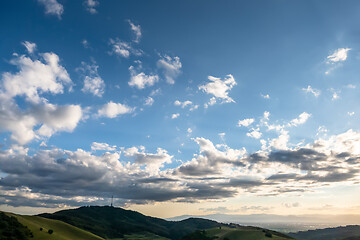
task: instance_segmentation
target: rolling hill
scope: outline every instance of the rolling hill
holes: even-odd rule
[[[197,231],[184,237],[183,240],[211,240],[215,239],[220,240],[268,240],[270,239],[279,240],[294,239],[283,234],[277,232],[255,227],[239,226],[235,228],[223,227],[214,228],[202,231]]]
[[[105,206],[104,207],[96,206],[92,206],[90,207],[82,207],[75,209],[59,211],[52,214],[41,214],[40,216],[45,218],[59,220],[93,233],[104,238],[121,238],[126,235],[133,234],[151,233],[163,237],[177,240],[180,239],[184,236],[197,230],[207,229],[226,225],[211,220],[192,218],[177,222],[173,221],[167,221],[162,219],[146,216],[138,212],[117,208]]]
[[[61,221],[39,217],[40,216],[29,216],[21,215],[10,213],[6,213],[6,215],[14,217],[23,225],[27,227],[33,234],[33,238],[29,238],[36,240],[75,240],[73,239],[80,240],[104,240],[104,239],[91,233]],[[53,234],[49,234],[48,230],[53,230]]]

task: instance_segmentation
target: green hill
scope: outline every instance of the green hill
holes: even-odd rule
[[[2,212],[0,212],[0,239],[3,240],[26,240],[30,237],[32,236],[32,232],[25,226],[18,221],[17,218],[13,217],[14,216],[9,216]]]
[[[269,239],[279,240],[294,239],[281,233],[273,231],[255,227],[243,227],[238,226],[230,228],[228,227],[214,228],[202,231],[197,231],[182,238],[182,240],[212,240],[216,239],[221,240],[271,240]]]
[[[11,213],[7,213],[5,214],[11,217],[15,217],[20,223],[28,228],[33,233],[33,238],[28,239],[41,240],[76,240],[103,240],[103,238],[97,236],[91,233],[68,224],[61,221],[43,218],[38,216],[31,216],[19,215]],[[51,229],[53,233],[49,235],[48,231]],[[39,231],[41,227],[42,231]]]
[[[295,233],[290,233],[289,235],[294,237],[295,238],[301,240],[341,240],[360,239],[360,226],[358,225],[347,225],[349,226],[331,228],[319,229],[315,230],[303,231]]]
[[[192,218],[177,222],[171,221],[167,221],[162,219],[150,217],[134,211],[126,210],[121,208],[93,206],[91,207],[83,207],[76,209],[60,211],[52,214],[44,214],[38,215],[46,218],[59,220],[93,233],[104,238],[109,239],[123,238],[125,235],[151,233],[163,237],[177,240],[188,234],[197,230],[207,229],[222,226],[224,225],[214,221],[203,219]]]

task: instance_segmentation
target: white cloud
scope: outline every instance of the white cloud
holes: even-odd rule
[[[19,71],[15,73],[11,73],[7,72],[2,75],[0,86],[0,131],[11,131],[11,139],[22,145],[28,143],[35,138],[48,137],[59,131],[73,131],[82,117],[82,108],[78,105],[69,105],[59,106],[51,103],[40,95],[44,93],[51,94],[57,94],[62,93],[65,85],[71,86],[72,82],[65,68],[59,65],[59,57],[53,53],[38,54],[43,58],[33,60],[23,55],[17,57],[10,62],[18,67]],[[24,97],[26,101],[32,104],[24,109],[19,107],[14,99],[16,97]],[[36,126],[39,129],[35,130]]]
[[[19,71],[18,73],[14,74],[7,72],[2,75],[1,90],[0,94],[9,98],[17,96],[25,96],[27,101],[37,103],[45,100],[38,95],[41,93],[49,93],[56,94],[63,93],[64,85],[72,86],[72,82],[65,68],[59,65],[59,57],[53,53],[45,53],[41,55],[44,62],[37,60],[33,60],[23,55],[13,59],[10,63],[18,67]]]
[[[297,126],[303,124],[308,120],[311,115],[311,114],[304,112],[300,114],[299,117],[292,120],[290,122],[288,125],[291,126]]]
[[[328,61],[328,63],[331,63],[342,62],[346,60],[348,55],[348,51],[352,50],[350,49],[352,48],[340,48],[336,50],[333,53],[327,57]]]
[[[111,101],[103,105],[98,111],[97,115],[101,117],[115,118],[116,117],[119,115],[132,113],[135,109],[136,108],[132,108],[124,104],[119,103],[115,103]]]
[[[147,171],[151,174],[153,174],[159,171],[159,168],[163,167],[165,163],[171,163],[172,161],[173,156],[169,155],[167,151],[161,148],[157,148],[157,152],[155,153],[146,153],[145,151],[145,147],[141,146],[140,148],[134,147],[129,148],[124,150],[124,155],[129,158],[133,158],[136,165],[137,164],[142,165],[146,165],[147,167]]]
[[[199,105],[193,105],[189,110],[189,111],[193,111],[197,109],[198,109]]]
[[[238,122],[238,125],[236,126],[240,127],[242,126],[247,127],[252,124],[255,120],[256,119],[250,118],[246,119],[240,120]]]
[[[105,90],[105,83],[98,73],[98,67],[99,67],[95,62],[90,65],[85,63],[86,62],[82,62],[80,68],[77,68],[84,73],[84,85],[82,89],[81,90],[85,93],[90,93],[96,96],[100,97],[104,94]]]
[[[252,128],[246,135],[249,137],[253,138],[258,139],[262,136],[262,133],[261,133],[259,128]]]
[[[130,58],[128,57],[132,54],[136,56],[140,56],[144,53],[140,50],[134,49],[131,45],[130,43],[125,42],[118,39],[110,39],[110,44],[112,47],[111,55],[112,54],[113,54],[126,58]]]
[[[237,84],[235,80],[231,74],[230,74],[223,80],[212,76],[208,76],[208,79],[210,82],[204,85],[199,86],[199,89],[202,90],[208,94],[210,94],[214,96],[210,102],[209,105],[215,104],[216,102],[216,98],[221,98],[223,103],[235,102],[232,98],[228,96],[230,90]]]
[[[89,48],[90,45],[88,41],[89,40],[83,39],[83,41],[81,42],[84,47],[85,48]]]
[[[182,102],[178,100],[177,99],[174,103],[175,106],[181,106],[181,108],[185,108],[187,106],[191,106],[193,104],[192,101],[187,100],[183,102]]]
[[[61,15],[62,15],[64,10],[63,5],[57,2],[57,0],[38,0],[38,2],[45,6],[45,12],[46,14],[55,15],[60,19],[61,19]]]
[[[304,92],[313,94],[316,98],[317,97],[321,94],[321,91],[316,89],[314,89],[309,85],[308,84],[307,88],[302,88],[302,89]]]
[[[164,70],[165,80],[166,78],[167,83],[172,84],[176,83],[175,82],[175,78],[181,73],[182,63],[180,62],[180,58],[176,56],[177,57],[171,58],[170,56],[166,55],[164,56],[158,60],[157,65],[160,68]]]
[[[193,131],[191,128],[188,128],[187,131],[188,136],[190,136]]]
[[[348,112],[346,113],[350,116],[352,116],[356,113],[354,112]]]
[[[75,128],[79,122],[82,116],[82,108],[78,105],[71,105],[59,106],[51,104],[45,104],[33,110],[36,117],[38,121],[43,123],[41,127],[37,131],[39,135],[43,136],[48,137],[52,136],[55,132],[62,131],[72,132]]]
[[[270,95],[268,94],[263,95],[265,94],[261,94],[261,97],[265,99],[270,99]]]
[[[135,43],[139,43],[141,36],[142,36],[141,29],[140,25],[137,25],[133,24],[129,19],[128,22],[130,25],[131,29],[135,35],[135,39],[134,41]]]
[[[288,131],[284,130],[281,130],[281,134],[276,138],[271,140],[269,144],[269,147],[278,150],[286,150],[289,148],[287,147],[289,140],[289,136]]]
[[[154,103],[154,99],[151,97],[147,97],[145,101],[145,105],[150,106]]]
[[[138,73],[133,66],[130,66],[129,69],[131,77],[129,83],[128,81],[129,86],[138,88],[139,89],[143,89],[148,86],[153,86],[157,81],[158,83],[159,79],[158,75],[147,75],[143,72]]]
[[[263,117],[265,120],[269,120],[270,114],[268,111],[266,111],[263,113]]]
[[[179,113],[174,113],[176,114],[172,114],[171,118],[174,119],[178,118],[180,115]]]
[[[21,43],[23,44],[21,45],[25,46],[25,47],[29,54],[31,54],[35,51],[37,46],[36,45],[35,43],[27,42],[29,41],[25,41]]]
[[[84,5],[87,11],[88,11],[92,14],[98,13],[97,12],[97,11],[95,7],[100,4],[99,3],[99,2],[95,0],[85,0],[84,3]]]
[[[338,93],[339,92],[335,92],[335,90],[332,95],[332,99],[333,101],[339,99],[340,97]]]
[[[117,147],[116,145],[110,146],[109,144],[105,143],[103,143],[93,142],[91,146],[91,150],[94,151],[100,150],[101,151],[115,151]]]

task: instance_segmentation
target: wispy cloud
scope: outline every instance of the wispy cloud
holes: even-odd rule
[[[38,2],[42,4],[45,8],[45,13],[51,15],[56,15],[60,20],[61,18],[62,13],[63,15],[64,9],[63,5],[57,2],[57,0],[38,0]]]
[[[135,41],[135,43],[139,43],[142,35],[141,28],[141,26],[139,25],[135,25],[131,20],[127,20],[131,28],[131,29],[135,35],[134,43]]]
[[[180,58],[176,56],[176,57],[171,58],[170,56],[166,55],[164,55],[158,60],[157,65],[159,68],[164,70],[165,80],[166,78],[167,83],[172,84],[176,83],[175,82],[175,78],[181,73],[182,63],[180,62]]]
[[[320,96],[321,92],[320,90],[314,89],[309,85],[308,84],[307,88],[302,88],[302,90],[306,93],[310,93],[314,95],[316,97]]]

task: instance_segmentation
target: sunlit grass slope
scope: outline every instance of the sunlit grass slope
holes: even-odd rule
[[[38,216],[29,216],[19,215],[11,213],[5,213],[11,216],[16,217],[20,223],[26,226],[30,229],[33,234],[34,238],[31,239],[38,240],[50,240],[48,239],[55,240],[103,240],[103,238],[97,236],[91,233],[68,224],[61,221],[43,218]],[[53,233],[51,234],[48,233],[49,228],[53,230]],[[40,231],[40,229],[41,228],[44,230]]]

